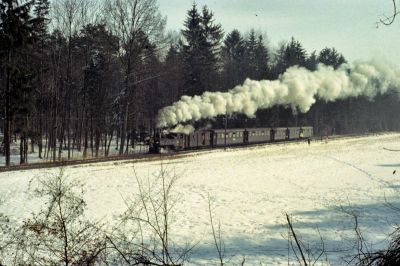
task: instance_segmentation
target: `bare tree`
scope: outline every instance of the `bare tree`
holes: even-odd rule
[[[118,226],[120,233],[108,237],[108,238],[121,260],[130,265],[182,265],[191,249],[190,247],[179,248],[170,242],[170,233],[174,207],[178,199],[173,189],[178,178],[177,173],[163,167],[153,178],[143,179],[138,176],[135,171],[135,176],[139,191],[137,196],[129,200],[125,200],[129,209],[122,216],[121,224]]]
[[[7,252],[12,244],[12,236],[14,233],[15,228],[14,228],[10,222],[10,219],[5,215],[1,213],[0,214],[0,265],[6,265],[6,256]],[[3,200],[1,197],[0,200],[0,206],[3,202]]]
[[[86,207],[86,203],[83,199],[83,192],[81,183],[68,179],[61,170],[59,174],[54,176],[47,176],[36,179],[32,183],[35,187],[34,194],[41,198],[45,198],[46,206],[23,223],[17,234],[13,238],[12,265],[92,265],[98,260],[100,253],[106,249],[106,243],[105,238],[102,233],[102,226],[100,222],[92,223],[83,218],[84,211]]]
[[[72,115],[72,100],[77,98],[74,93],[74,85],[78,82],[73,79],[72,72],[73,65],[72,38],[77,34],[81,27],[96,20],[96,13],[97,9],[94,0],[56,0],[53,4],[53,15],[52,17],[53,27],[63,33],[67,41],[67,47],[65,77],[65,85],[61,84],[61,90],[60,95],[63,99],[62,121],[59,133],[60,146],[59,147],[59,160],[61,157],[62,149],[64,138],[64,132],[68,136],[66,137],[68,153],[68,159],[71,159],[71,122],[73,118]]]
[[[321,258],[325,255],[325,261],[328,266],[329,264],[326,255],[325,245],[322,237],[318,228],[317,229],[320,239],[320,243],[319,247],[314,249],[305,244],[301,239],[301,238],[294,228],[292,218],[287,214],[285,214],[287,223],[288,231],[288,263],[289,265],[290,253],[290,248],[294,254],[299,265],[305,266],[309,266],[314,265],[317,263],[322,263]]]
[[[166,19],[160,14],[156,0],[105,0],[105,12],[108,25],[113,34],[119,37],[120,41],[119,50],[121,62],[124,68],[124,83],[123,88],[120,93],[121,116],[121,139],[120,143],[119,154],[123,155],[127,135],[129,114],[132,113],[132,98],[136,98],[136,84],[140,81],[135,66],[141,58],[139,56],[148,44],[148,40],[151,43],[156,43],[162,41]]]

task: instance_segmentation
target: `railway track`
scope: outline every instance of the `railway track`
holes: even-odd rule
[[[70,160],[66,160],[51,162],[30,163],[23,165],[13,165],[8,167],[2,166],[0,168],[0,172],[16,171],[37,169],[79,165],[86,164],[90,164],[103,162],[124,161],[134,162],[153,161],[167,159],[177,159],[189,156],[194,152],[203,151],[207,151],[227,149],[227,150],[248,147],[253,147],[271,145],[285,145],[286,143],[303,142],[306,140],[290,140],[288,141],[273,142],[261,143],[257,143],[245,145],[240,145],[224,147],[208,148],[181,151],[173,153],[151,154],[139,154],[119,156],[113,156],[93,158]],[[329,136],[328,139],[329,140],[364,137],[378,134],[374,133],[368,133],[366,134],[355,134],[337,135]],[[324,137],[314,137],[312,141],[323,141],[327,139]]]
[[[47,162],[33,163],[21,165],[13,165],[8,167],[2,166],[0,168],[0,172],[19,171],[37,169],[49,168],[69,166],[88,164],[99,163],[103,162],[128,161],[132,162],[149,161],[159,160],[163,159],[179,158],[187,155],[188,151],[185,151],[181,153],[157,154],[139,154],[119,156],[113,156],[94,158],[81,159],[71,160],[65,160],[53,162]]]

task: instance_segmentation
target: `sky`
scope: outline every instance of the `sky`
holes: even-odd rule
[[[235,29],[245,33],[253,28],[257,31],[266,35],[270,46],[275,47],[281,42],[290,40],[292,36],[301,42],[308,52],[315,50],[319,51],[325,47],[334,47],[345,56],[348,61],[367,60],[374,58],[382,58],[396,65],[400,66],[400,17],[390,26],[376,25],[382,15],[393,12],[391,0],[195,0],[158,0],[161,13],[167,17],[167,30],[181,30],[188,10],[195,1],[200,9],[205,4],[214,14],[215,21],[221,24],[226,34]]]

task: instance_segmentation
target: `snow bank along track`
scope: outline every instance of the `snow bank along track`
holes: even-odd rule
[[[15,171],[48,168],[86,164],[98,163],[102,162],[123,161],[133,162],[154,161],[166,159],[177,159],[189,156],[195,152],[202,151],[208,151],[225,149],[225,147],[218,147],[216,148],[206,148],[194,150],[190,150],[180,151],[175,153],[155,154],[141,154],[118,156],[112,156],[97,158],[92,158],[73,160],[65,160],[53,162],[46,162],[34,163],[22,165],[13,165],[8,167],[2,166],[0,168],[0,172]],[[275,142],[251,144],[245,145],[228,146],[226,149],[238,149],[248,147],[253,147],[269,145],[284,145],[288,143],[299,142],[304,142],[308,140],[295,140]],[[377,135],[377,133],[367,133],[365,134],[358,134],[336,135],[327,137],[329,140],[336,139],[353,138],[357,138],[369,136]],[[322,141],[326,140],[326,137],[322,137],[314,136],[313,141]]]

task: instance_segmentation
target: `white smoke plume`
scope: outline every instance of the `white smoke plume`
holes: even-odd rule
[[[158,117],[158,127],[168,127],[191,121],[213,118],[220,115],[235,113],[242,113],[250,117],[254,117],[257,110],[269,108],[278,105],[288,106],[305,114],[315,102],[317,97],[326,101],[330,102],[351,97],[364,96],[372,98],[379,94],[384,94],[390,89],[400,90],[400,70],[386,63],[375,61],[369,62],[357,62],[352,65],[345,64],[335,71],[332,67],[321,65],[313,72],[301,67],[291,67],[275,81],[266,80],[258,81],[247,79],[244,83],[226,92],[206,92],[199,96],[184,96],[172,105],[159,110]]]
[[[178,124],[176,127],[171,130],[169,130],[169,133],[182,133],[187,135],[191,134],[195,130],[193,126],[189,124],[188,125],[184,125]]]

